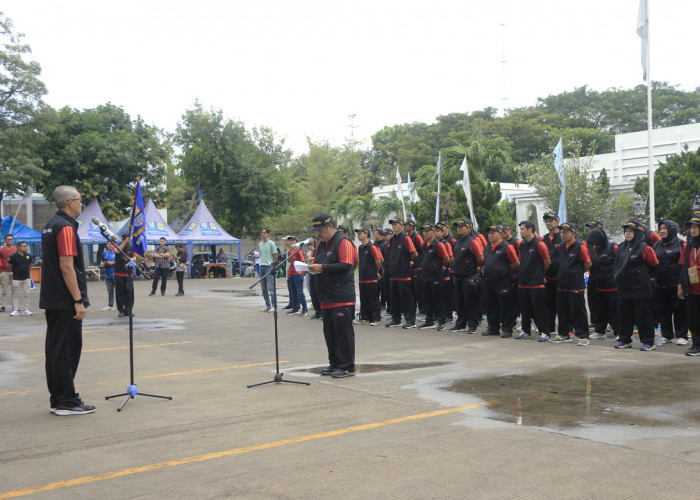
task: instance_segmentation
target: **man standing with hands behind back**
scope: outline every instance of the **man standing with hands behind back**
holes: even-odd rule
[[[17,252],[17,248],[13,244],[14,239],[12,234],[7,234],[4,239],[5,245],[0,248],[0,285],[1,293],[0,312],[6,312],[6,302],[7,300],[7,305],[12,306],[12,272],[7,267],[7,262],[10,256]]]
[[[59,186],[54,190],[53,198],[58,210],[54,216],[46,225],[42,233],[42,281],[40,293],[40,308],[45,309],[47,324],[45,348],[45,364],[47,383],[50,394],[50,411],[58,415],[77,415],[95,412],[95,406],[86,405],[75,391],[74,379],[79,363],[82,347],[82,321],[89,303],[87,296],[87,286],[84,274],[84,264],[81,244],[77,232],[78,224],[75,218],[82,213],[82,203],[81,196],[73,186]]]
[[[170,266],[170,261],[172,256],[166,244],[166,238],[161,237],[159,241],[160,243],[159,247],[154,250],[153,257],[154,257],[155,273],[153,281],[152,291],[150,292],[149,296],[155,295],[158,284],[159,278],[162,278],[161,287],[161,295],[164,296],[165,294]]]

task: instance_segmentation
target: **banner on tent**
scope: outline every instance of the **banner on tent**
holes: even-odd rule
[[[168,238],[169,234],[166,230],[164,224],[160,222],[151,221],[147,221],[147,231],[149,238],[160,237],[164,237]]]

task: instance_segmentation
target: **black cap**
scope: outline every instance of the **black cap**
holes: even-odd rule
[[[396,217],[394,218],[389,220],[389,223],[393,225],[393,224],[398,223],[403,225],[404,223],[402,219],[398,217]]]
[[[551,219],[560,220],[558,215],[553,212],[545,212],[545,213],[542,218],[543,218],[544,221],[547,221],[549,219]]]
[[[503,227],[504,231],[511,230],[511,225],[508,223],[502,223],[501,226]]]
[[[472,227],[473,225],[472,221],[469,219],[463,218],[461,218],[454,222],[454,225],[461,226],[468,226]]]
[[[324,213],[318,213],[312,220],[312,225],[313,229],[319,229],[328,225],[334,223],[332,218],[330,214]]]
[[[437,227],[433,224],[427,223],[422,226],[422,228],[425,232],[427,230],[431,231],[434,231],[436,228]]]
[[[393,231],[392,230],[387,228],[383,230],[383,234],[384,236],[388,236],[393,235]]]
[[[627,221],[622,227],[623,229],[628,228],[644,232],[646,229],[644,224],[640,219],[636,218],[631,218],[627,220]]]
[[[578,226],[574,223],[568,222],[566,222],[558,226],[560,230],[566,230],[574,232],[578,232]]]
[[[371,233],[369,228],[363,226],[357,229],[354,229],[354,232],[360,234],[358,233],[364,232],[368,235],[372,234]]]
[[[295,235],[289,235],[282,238],[285,240],[292,240],[297,241],[297,239]]]
[[[341,232],[347,235],[349,234],[349,228],[345,225],[338,225],[337,229]]]
[[[603,228],[603,224],[601,221],[597,220],[592,220],[586,224],[584,225],[587,227],[592,229],[595,228]]]
[[[404,225],[410,225],[414,227],[415,227],[416,224],[414,220],[410,219],[407,219],[404,223]]]
[[[503,227],[500,225],[495,224],[490,226],[489,226],[488,230],[489,232],[494,231],[499,233],[503,233]]]
[[[688,221],[688,224],[693,224],[700,225],[700,214],[694,214],[692,218]]]

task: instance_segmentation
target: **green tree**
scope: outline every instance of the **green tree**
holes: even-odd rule
[[[121,218],[128,214],[133,201],[133,191],[138,176],[141,175],[144,198],[151,197],[156,204],[161,204],[165,187],[165,168],[170,159],[171,149],[157,128],[145,124],[140,117],[133,121],[122,108],[109,103],[93,109],[78,110],[67,107],[60,110],[58,123],[47,134],[48,141],[41,150],[45,168],[51,174],[40,184],[45,196],[50,199],[54,188],[61,184],[75,185],[86,202],[98,197],[103,213],[109,218]]]
[[[22,42],[24,35],[15,32],[12,20],[0,12],[0,202],[5,195],[13,195],[26,192],[29,187],[33,186],[48,174],[43,168],[43,162],[38,152],[43,142],[42,134],[51,123],[55,115],[51,109],[43,103],[42,97],[47,91],[45,86],[39,79],[41,68],[37,62],[25,60],[31,52],[30,46]]]
[[[174,140],[180,149],[178,168],[193,191],[194,200],[201,188],[208,206],[215,217],[230,232],[239,234],[245,230],[256,231],[266,216],[276,217],[285,213],[293,197],[288,187],[291,174],[289,167],[291,153],[284,148],[284,141],[276,137],[272,130],[265,128],[255,128],[248,132],[242,122],[224,119],[222,110],[206,110],[196,101],[192,108],[186,111],[178,125]]]
[[[678,222],[682,227],[685,222],[690,219],[694,209],[694,199],[700,200],[700,149],[694,152],[686,149],[682,154],[668,157],[666,161],[661,163],[655,172],[655,209],[658,219],[667,218]],[[648,199],[648,177],[637,179],[633,190],[644,198]],[[647,202],[647,215],[649,206]]]

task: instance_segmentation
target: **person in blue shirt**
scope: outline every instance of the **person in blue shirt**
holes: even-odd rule
[[[104,274],[105,282],[108,294],[108,305],[101,310],[110,311],[114,310],[114,295],[115,279],[114,275],[115,253],[113,243],[108,242],[106,248],[103,252],[100,265],[104,270]]]

